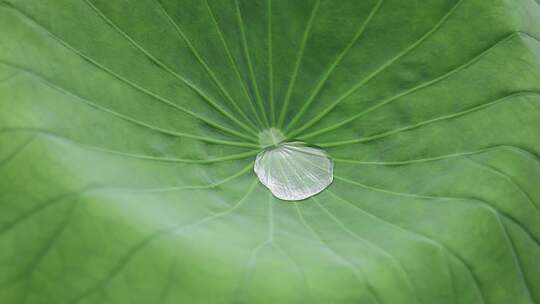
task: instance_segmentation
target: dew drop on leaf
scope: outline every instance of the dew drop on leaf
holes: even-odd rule
[[[276,143],[274,140],[273,144],[257,155],[254,170],[261,183],[265,185],[277,198],[284,200],[294,201],[306,199],[319,193],[329,186],[333,180],[333,163],[325,151],[319,148],[308,146],[301,142],[286,142]],[[278,138],[279,134],[273,134],[270,137]]]

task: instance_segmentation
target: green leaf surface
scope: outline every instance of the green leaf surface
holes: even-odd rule
[[[513,304],[540,303],[540,5],[533,0],[114,0],[1,0],[0,5],[0,304],[238,303]],[[314,197],[298,202],[279,201],[258,181],[252,166],[261,149],[258,134],[273,126],[288,138],[324,148],[335,164],[333,185]]]

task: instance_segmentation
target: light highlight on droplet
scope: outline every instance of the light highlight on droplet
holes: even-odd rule
[[[280,199],[294,201],[306,199],[321,192],[331,184],[333,180],[333,163],[325,151],[319,148],[312,147],[300,142],[290,142],[273,145],[258,154],[256,160],[254,170],[260,181],[271,191],[273,195]]]

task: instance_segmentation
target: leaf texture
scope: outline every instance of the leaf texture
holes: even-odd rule
[[[1,0],[0,5],[0,302],[23,304],[225,303],[524,304],[540,303],[540,6],[534,0],[296,0],[77,0]],[[334,182],[320,194],[300,202],[280,202],[258,180],[253,170],[256,156],[261,150],[258,135],[271,127],[281,130],[289,143],[298,140],[324,149],[334,162]]]

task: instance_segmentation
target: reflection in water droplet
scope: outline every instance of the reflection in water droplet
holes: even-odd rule
[[[322,191],[332,183],[333,179],[333,163],[324,150],[318,148],[307,146],[303,143],[299,142],[291,142],[289,143],[282,143],[273,146],[259,153],[257,156],[254,170],[260,181],[279,199],[293,201],[306,199]]]

